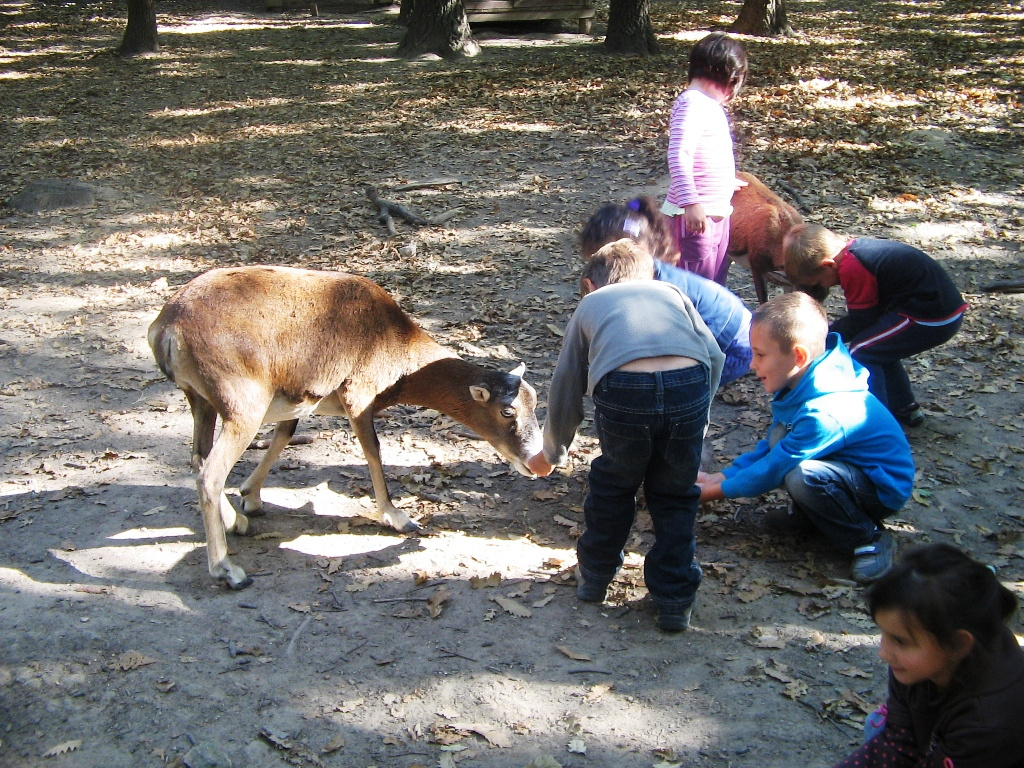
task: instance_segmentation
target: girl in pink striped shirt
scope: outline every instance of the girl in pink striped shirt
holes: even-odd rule
[[[662,212],[673,217],[676,239],[681,254],[678,266],[725,285],[728,268],[729,217],[732,211],[731,198],[736,186],[735,162],[728,120],[722,105],[735,98],[747,75],[747,57],[740,43],[722,33],[712,33],[698,42],[689,58],[688,87],[675,101],[671,115],[668,156],[671,184]]]

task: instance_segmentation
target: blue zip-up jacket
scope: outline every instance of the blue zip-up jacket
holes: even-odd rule
[[[915,469],[910,446],[900,425],[882,403],[868,391],[866,369],[852,359],[838,334],[830,333],[827,339],[825,352],[814,360],[793,389],[779,391],[772,400],[773,422],[769,431],[784,429],[785,435],[772,446],[767,439],[760,441],[753,450],[738,457],[722,471],[726,478],[721,487],[726,498],[752,497],[779,487],[788,472],[809,459],[842,461],[860,468],[876,486],[880,503],[895,511],[903,507],[912,492]]]
[[[750,312],[740,299],[725,287],[711,280],[655,259],[654,264],[654,275],[656,280],[667,282],[676,286],[690,299],[698,313],[711,331],[721,350],[726,351],[734,341],[740,332],[749,329]]]

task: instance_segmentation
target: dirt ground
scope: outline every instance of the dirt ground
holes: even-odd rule
[[[863,716],[885,696],[885,671],[846,558],[818,540],[786,541],[767,536],[760,519],[781,495],[709,505],[699,519],[698,554],[705,576],[690,632],[670,636],[657,631],[639,567],[652,535],[641,512],[621,571],[604,606],[577,603],[571,577],[593,435],[586,423],[566,471],[538,481],[519,476],[489,447],[440,414],[397,407],[376,421],[393,496],[425,529],[405,537],[358,517],[369,505],[366,465],[343,419],[311,418],[299,426],[311,442],[288,449],[266,483],[267,515],[229,546],[255,584],[233,593],[209,578],[190,459],[191,421],[183,396],[154,368],[145,330],[174,289],[209,267],[245,263],[279,263],[356,271],[386,286],[432,335],[473,361],[509,369],[523,360],[543,402],[565,324],[575,304],[575,231],[596,205],[642,190],[663,191],[666,114],[680,85],[679,61],[708,27],[734,18],[738,5],[712,2],[702,18],[654,3],[666,54],[643,61],[600,57],[587,36],[533,29],[478,31],[485,52],[475,62],[396,61],[389,54],[401,33],[384,9],[220,13],[159,3],[162,52],[128,63],[109,56],[123,24],[115,7],[25,5],[2,2],[0,198],[9,199],[39,178],[74,178],[106,189],[89,205],[0,218],[0,766],[129,766],[502,766],[829,766],[856,745]],[[904,239],[942,260],[972,303],[960,336],[910,366],[928,423],[910,434],[919,470],[913,499],[891,524],[898,542],[952,541],[997,567],[1000,578],[1024,598],[1021,295],[982,291],[987,282],[1023,279],[1019,95],[1007,90],[1020,71],[1019,12],[903,10],[900,23],[883,2],[840,25],[832,4],[794,3],[789,8],[802,36],[787,42],[746,41],[754,64],[750,86],[732,110],[741,167],[800,189],[814,219],[840,231]],[[752,444],[767,426],[767,400],[750,376],[718,393],[705,452],[712,469]],[[441,223],[388,236],[363,196],[363,183]],[[750,279],[734,264],[729,284],[752,306]],[[976,25],[989,34],[946,38],[943,54],[929,37]],[[235,487],[260,459],[253,448],[228,480]],[[972,46],[1010,45],[993,65]],[[406,192],[396,186],[444,177],[455,181]]]

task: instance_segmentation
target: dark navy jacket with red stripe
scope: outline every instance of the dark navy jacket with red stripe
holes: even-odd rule
[[[838,264],[839,282],[845,296],[851,322],[859,328],[865,327],[887,312],[893,312],[924,324],[943,324],[965,311],[967,304],[943,267],[928,255],[912,246],[895,241],[856,237],[848,243]]]

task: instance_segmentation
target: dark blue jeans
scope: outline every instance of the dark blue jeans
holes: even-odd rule
[[[879,500],[876,486],[862,470],[848,463],[836,461],[805,460],[786,475],[784,485],[791,496],[797,509],[801,512],[838,547],[849,552],[871,543],[886,517],[893,515],[895,511],[884,506]]]
[[[646,556],[644,568],[646,585],[661,615],[684,613],[693,603],[702,573],[695,560],[695,522],[701,492],[695,484],[711,398],[708,369],[701,365],[676,370],[651,373],[615,371],[605,376],[594,390],[595,420],[602,453],[592,461],[589,477],[589,492],[584,503],[586,530],[577,543],[579,566],[585,581],[607,586],[623,562],[623,549],[635,518],[637,489],[642,485],[654,528],[655,544]]]
[[[902,364],[902,360],[947,342],[958,332],[962,323],[962,316],[951,323],[935,326],[921,324],[893,312],[882,314],[872,325],[854,332],[847,317],[838,318],[829,329],[839,333],[849,348],[852,357],[867,368],[870,374],[868,382],[869,390],[894,413],[904,410],[915,401],[908,375]]]

